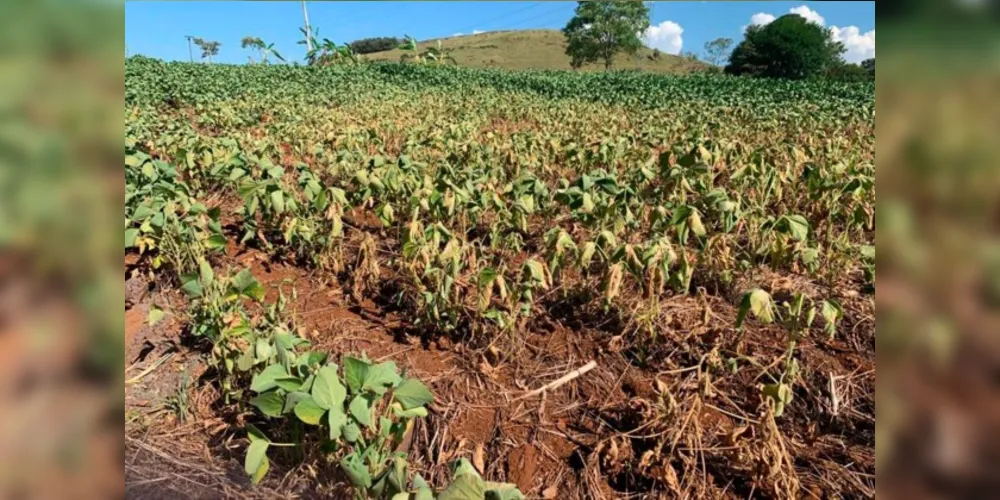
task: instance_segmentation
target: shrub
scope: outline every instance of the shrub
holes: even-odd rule
[[[397,48],[404,41],[395,37],[378,37],[376,38],[368,38],[355,41],[348,44],[354,52],[358,54],[366,54],[391,50]]]

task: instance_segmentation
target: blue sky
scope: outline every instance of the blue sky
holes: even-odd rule
[[[302,60],[306,49],[295,42],[302,38],[298,30],[304,24],[300,2],[202,2],[198,1],[170,2],[127,1],[125,7],[126,21],[125,36],[128,52],[168,60],[187,60],[189,56],[185,34],[222,42],[216,62],[245,63],[249,52],[240,48],[240,40],[245,36],[256,36],[272,43],[288,60]],[[342,43],[366,37],[411,35],[419,40],[485,31],[544,28],[561,29],[572,16],[576,2],[314,2],[307,3],[311,25],[320,29],[320,36]],[[744,27],[753,21],[762,23],[795,9],[817,22],[833,29],[835,36],[849,47],[847,59],[853,62],[874,55],[875,2],[652,2],[652,28],[647,34],[647,43],[670,53],[693,51],[700,54],[705,42],[722,36],[740,41]],[[200,56],[195,46],[195,60]]]

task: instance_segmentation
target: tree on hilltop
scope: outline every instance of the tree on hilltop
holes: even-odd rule
[[[634,55],[643,45],[641,35],[650,26],[649,11],[643,1],[582,1],[578,3],[574,16],[563,30],[567,43],[566,53],[571,59],[571,65],[575,70],[584,64],[604,60],[605,69],[610,69],[615,55],[619,53]]]

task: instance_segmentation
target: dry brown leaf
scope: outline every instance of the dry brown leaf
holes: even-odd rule
[[[640,470],[643,470],[647,468],[652,464],[652,460],[655,454],[652,450],[648,450],[642,455],[639,467]]]
[[[673,466],[668,463],[663,465],[663,480],[671,490],[674,493],[679,496],[681,495],[680,487],[678,478]]]

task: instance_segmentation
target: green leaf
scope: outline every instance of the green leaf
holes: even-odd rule
[[[505,483],[498,483],[486,482],[486,490],[485,500],[522,500],[526,497],[518,490],[516,485]]]
[[[289,376],[287,377],[283,377],[276,379],[278,387],[288,392],[293,392],[301,390],[303,382],[300,378],[293,376]]]
[[[784,216],[779,224],[780,228],[786,230],[796,241],[804,241],[808,238],[809,226],[808,222],[802,215]]]
[[[687,220],[688,225],[691,229],[694,234],[699,237],[705,237],[707,233],[702,221],[700,215],[697,210],[692,210]]]
[[[344,439],[351,443],[356,443],[361,436],[361,430],[355,423],[351,422],[343,426],[342,430]]]
[[[544,267],[542,264],[534,260],[529,260],[525,262],[524,267],[533,280],[537,283],[544,289],[548,289]]]
[[[213,282],[214,278],[214,273],[212,268],[210,264],[204,259],[199,259],[199,265],[200,279],[203,286],[208,287]]]
[[[139,230],[135,228],[130,228],[125,230],[125,244],[124,248],[127,249],[132,248],[136,246],[136,241],[139,234]]]
[[[342,409],[347,393],[346,389],[337,376],[336,367],[333,365],[329,365],[322,368],[317,372],[315,381],[312,390],[312,396],[316,403],[323,409],[330,410],[337,408],[343,411]]]
[[[260,473],[261,468],[266,466],[267,459],[266,454],[270,445],[267,441],[250,439],[252,440],[247,450],[245,461],[245,472],[251,477],[256,479],[255,484],[259,481],[258,476],[263,477]]]
[[[352,394],[360,394],[367,378],[371,365],[367,362],[357,358],[345,356],[343,360],[344,370],[344,379]]]
[[[588,269],[591,264],[597,248],[595,242],[588,242],[583,245],[583,248],[581,252],[579,261],[580,265],[583,269]]]
[[[333,442],[339,440],[342,436],[342,430],[347,421],[347,416],[342,407],[337,407],[330,410],[327,415],[330,434],[330,438]]]
[[[164,318],[165,314],[164,311],[155,307],[150,307],[148,315],[148,325],[153,326],[160,322]]]
[[[308,396],[308,398],[301,400],[294,408],[295,415],[303,422],[310,425],[319,425],[326,411],[318,406],[312,398]]]
[[[760,289],[756,289],[744,295],[737,318],[736,327],[737,329],[741,328],[748,314],[752,313],[759,320],[766,323],[772,323],[774,319],[773,303],[770,295],[766,292]]]
[[[253,378],[251,385],[251,391],[259,394],[270,391],[278,387],[277,379],[284,378],[289,376],[284,366],[280,364],[274,364],[267,367]]]
[[[212,250],[216,250],[225,249],[227,242],[225,236],[218,234],[214,234],[205,240],[205,244],[208,249]]]
[[[276,392],[269,392],[256,397],[257,398],[251,399],[250,404],[257,408],[266,416],[271,417],[279,417],[282,413],[284,406],[284,397]]]
[[[406,410],[424,406],[434,400],[433,395],[425,385],[416,379],[407,379],[394,390],[393,396],[403,407]]]
[[[368,489],[372,484],[371,474],[361,458],[354,453],[343,458],[339,464],[347,476],[352,485],[360,489]]]
[[[252,274],[249,269],[244,269],[233,278],[230,294],[231,299],[233,295],[237,296],[241,295],[259,301],[263,300],[266,294],[266,290]]]
[[[182,285],[182,290],[188,297],[192,299],[199,298],[203,296],[203,289],[201,284],[198,278],[192,277]]]
[[[481,500],[485,498],[486,491],[486,487],[485,483],[467,460],[462,459],[460,464],[456,467],[455,477],[451,485],[438,496],[438,500]]]
[[[234,168],[229,175],[229,180],[235,182],[242,178],[246,175],[246,171],[242,169],[238,168]]]
[[[270,196],[272,206],[276,214],[282,214],[285,210],[285,203],[284,196],[282,191],[276,190],[271,193]]]
[[[832,338],[836,333],[837,324],[844,314],[842,306],[837,302],[833,300],[824,300],[821,305],[821,314],[826,323],[825,328],[825,332]]]
[[[369,428],[373,427],[372,426],[371,412],[372,400],[364,395],[357,395],[351,402],[349,406],[349,412],[357,422]]]
[[[407,410],[402,410],[397,406],[393,405],[393,412],[396,417],[401,418],[409,419],[416,418],[422,418],[427,416],[428,412],[426,408],[422,407],[418,407]]]
[[[394,362],[389,361],[387,362],[372,366],[368,369],[368,373],[363,385],[362,389],[371,392],[380,396],[385,394],[388,388],[398,385],[402,380],[398,374],[398,370]]]
[[[288,393],[285,398],[285,403],[282,410],[282,414],[285,415],[294,412],[295,407],[301,402],[306,399],[311,399],[311,397],[308,393],[296,391]]]
[[[789,385],[785,384],[768,384],[764,386],[762,393],[766,396],[772,399],[775,403],[775,411],[774,416],[778,417],[782,416],[787,405],[792,402],[794,394]]]

